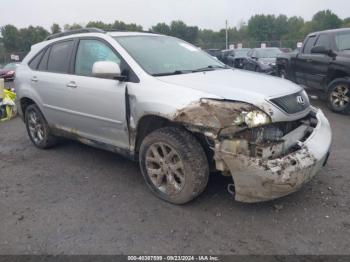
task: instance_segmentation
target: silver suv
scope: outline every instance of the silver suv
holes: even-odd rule
[[[237,201],[256,202],[274,199],[294,192],[313,177],[327,161],[331,143],[331,132],[329,124],[321,110],[311,106],[306,93],[301,87],[286,80],[230,68],[194,46],[176,38],[148,33],[114,32],[105,33],[95,30],[85,29],[52,36],[44,42],[35,45],[17,70],[16,84],[18,104],[31,140],[36,147],[43,149],[51,148],[60,136],[68,137],[89,145],[119,153],[139,162],[142,173],[149,188],[159,197],[171,203],[182,204],[194,199],[206,188],[210,171],[219,171],[226,176],[232,176],[233,184],[228,186]]]

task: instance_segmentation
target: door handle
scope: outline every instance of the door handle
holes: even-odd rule
[[[68,83],[67,86],[68,87],[73,88],[77,88],[78,87],[74,81],[72,81]]]
[[[307,59],[306,61],[309,63],[313,61],[312,59]]]
[[[38,78],[35,76],[34,75],[31,79],[32,82],[38,82]]]

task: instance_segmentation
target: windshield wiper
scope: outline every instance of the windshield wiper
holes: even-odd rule
[[[159,73],[152,74],[152,76],[164,76],[177,75],[190,73],[201,72],[208,71],[212,71],[216,69],[227,69],[231,68],[227,66],[213,65],[209,65],[209,66],[202,68],[191,70],[176,70],[171,72]]]
[[[188,73],[190,73],[193,71],[191,70],[176,70],[172,72],[158,73],[152,74],[152,76],[162,76],[177,75]]]
[[[231,68],[227,66],[213,65],[209,65],[209,66],[193,70],[191,71],[193,72],[197,72],[212,71],[216,69],[227,69]]]

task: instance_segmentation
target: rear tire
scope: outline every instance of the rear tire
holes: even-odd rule
[[[55,145],[57,141],[56,137],[52,135],[51,131],[45,118],[38,107],[34,104],[27,106],[25,113],[25,121],[26,127],[29,137],[34,145],[38,148],[42,149],[46,149],[50,148]]]
[[[147,185],[156,196],[168,202],[175,204],[184,204],[192,200],[201,194],[207,185],[209,176],[209,167],[206,155],[202,147],[192,134],[183,128],[171,127],[165,127],[157,130],[148,135],[142,142],[139,155],[140,165],[141,170]]]
[[[349,79],[343,78],[338,78],[340,79],[336,79],[330,83],[328,87],[327,98],[327,102],[328,106],[332,111],[340,113],[349,112],[350,110],[350,83]]]

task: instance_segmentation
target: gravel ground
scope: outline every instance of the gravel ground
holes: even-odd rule
[[[201,254],[350,254],[350,193],[349,157],[350,141],[349,136],[350,120],[349,116],[335,114],[324,109],[331,123],[334,134],[334,144],[328,166],[311,182],[300,191],[290,196],[271,202],[260,204],[242,204],[234,201],[225,188],[231,180],[216,174],[211,175],[207,190],[196,200],[184,206],[175,206],[164,202],[153,196],[145,185],[137,164],[115,154],[99,150],[71,141],[65,141],[53,149],[44,151],[35,148],[28,139],[24,125],[19,118],[0,124],[0,254]],[[317,101],[313,102],[324,108],[323,104]]]

